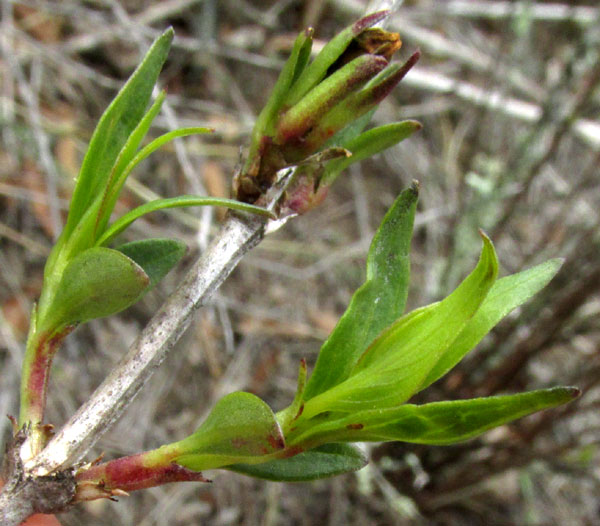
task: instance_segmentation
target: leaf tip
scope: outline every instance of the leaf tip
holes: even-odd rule
[[[489,258],[487,266],[488,270],[488,277],[492,280],[490,281],[495,281],[497,277],[499,269],[499,263],[497,255],[493,244],[491,240],[487,234],[480,228],[478,231],[481,238],[483,242],[483,246],[481,254],[481,258],[485,257]]]
[[[407,62],[411,64],[411,67],[419,60],[421,56],[421,52],[420,48],[417,48],[410,57]]]
[[[352,32],[356,35],[360,34],[361,32],[386,18],[391,14],[390,10],[381,10],[383,11],[376,12],[366,16],[358,20],[352,27]]]
[[[409,188],[409,190],[413,193],[415,197],[419,196],[421,186],[419,181],[415,179],[413,179]]]
[[[175,35],[174,28],[171,26],[170,26],[162,33],[161,38],[165,38],[171,40],[174,38],[174,33]]]
[[[419,131],[423,128],[423,124],[421,122],[412,120],[410,120],[406,122],[408,122],[413,126],[414,130],[414,132]]]
[[[480,228],[479,227],[478,232],[484,243],[485,244],[487,245],[492,244],[491,240],[484,230]]]

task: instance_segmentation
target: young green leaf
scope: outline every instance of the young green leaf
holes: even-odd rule
[[[284,410],[277,413],[276,417],[283,431],[284,435],[288,432],[295,419],[300,415],[303,409],[303,400],[305,385],[306,385],[307,371],[306,360],[302,359],[300,363],[296,393],[292,404]]]
[[[105,245],[110,242],[113,238],[124,230],[133,222],[144,215],[154,211],[172,208],[209,205],[216,206],[223,206],[235,210],[252,213],[268,217],[272,217],[272,213],[264,208],[244,203],[233,199],[186,195],[177,196],[177,197],[161,199],[149,202],[130,211],[114,222],[103,234],[97,242],[97,245]]]
[[[106,209],[112,211],[120,193],[122,188],[130,174],[137,165],[165,144],[177,138],[193,135],[208,133],[214,131],[210,128],[200,127],[189,127],[174,130],[164,134],[151,141],[136,154],[128,158],[128,164],[119,171],[118,177],[111,186],[110,190],[109,199]],[[110,212],[105,219],[108,220],[110,216]],[[105,228],[97,230],[101,233]]]
[[[420,390],[424,389],[443,376],[457,364],[470,350],[474,348],[489,331],[503,318],[515,308],[522,304],[547,285],[556,274],[562,265],[562,259],[553,259],[522,272],[499,279],[493,286],[478,311],[467,324],[453,343],[448,347],[422,384]]]
[[[183,242],[171,239],[148,239],[144,240],[131,242],[117,247],[116,250],[122,253],[137,263],[144,271],[149,278],[149,286],[145,289],[145,293],[155,286],[181,259],[185,255],[187,248]]]
[[[352,152],[352,156],[331,161],[326,165],[321,184],[330,185],[342,171],[352,164],[370,157],[400,142],[409,137],[415,132],[421,129],[422,125],[416,121],[407,120],[401,122],[385,125],[371,129],[350,140],[346,141],[343,145],[346,149]]]
[[[304,432],[290,438],[290,448],[295,444],[318,443],[333,441],[346,441],[350,442],[367,441],[399,441],[435,445],[449,444],[466,440],[477,436],[486,431],[535,412],[565,404],[579,397],[579,390],[572,387],[557,387],[524,393],[466,400],[437,402],[423,405],[405,404],[385,409],[366,410],[324,419]]]
[[[308,481],[325,478],[356,471],[367,465],[368,461],[364,454],[356,447],[349,444],[337,443],[323,445],[308,451],[300,453],[290,458],[278,459],[264,463],[252,465],[244,464],[237,464],[227,467],[229,470],[257,478],[274,481],[291,482]]]
[[[149,278],[140,266],[121,252],[103,247],[94,247],[84,251],[71,260],[65,268],[56,294],[44,320],[44,326],[40,330],[55,330],[63,327],[114,314],[128,307],[137,301],[150,283]]]
[[[267,103],[264,107],[257,119],[253,132],[252,147],[256,149],[263,135],[273,135],[274,132],[273,123],[282,108],[285,98],[290,88],[305,68],[310,57],[310,53],[312,46],[312,30],[308,30],[300,33],[296,39],[292,51],[281,72],[271,94]]]
[[[410,243],[419,188],[415,185],[401,194],[387,213],[373,239],[367,258],[367,274],[365,283],[356,291],[348,308],[321,349],[313,372],[307,384],[304,399],[309,400],[346,379],[357,360],[378,334],[401,316],[407,299],[410,269]]]
[[[217,402],[208,417],[193,435],[168,447],[181,452],[173,460],[178,464],[194,471],[200,471],[225,466],[236,463],[254,463],[264,461],[285,448],[284,439],[274,414],[264,402],[254,395],[243,392],[236,392],[226,396]]]
[[[285,101],[285,105],[289,107],[295,104],[325,77],[329,68],[345,51],[353,39],[365,29],[377,23],[389,15],[389,11],[380,11],[380,12],[369,15],[359,20],[339,33],[326,44],[311,64],[307,66],[287,94]]]
[[[498,270],[498,263],[492,242],[482,234],[484,244],[479,262],[474,270],[455,291],[442,301],[417,310],[403,317],[382,333],[363,354],[345,381],[306,402],[302,417],[306,419],[327,411],[354,411],[400,405],[415,393],[445,350],[454,340],[482,303],[496,278]]]
[[[571,387],[556,387],[552,388],[517,394],[465,400],[436,402],[420,406],[407,404],[377,415],[370,421],[366,414],[347,419],[357,423],[362,421],[361,416],[365,417],[363,427],[352,440],[385,441],[396,440],[400,441],[434,445],[450,444],[470,439],[488,430],[541,410],[563,405],[577,398],[580,393],[578,389]],[[383,424],[377,425],[377,420]]]
[[[135,156],[137,150],[141,142],[148,132],[153,121],[158,114],[166,97],[166,92],[163,90],[132,132],[119,154],[112,169],[104,191],[96,223],[96,234],[103,232],[110,219],[111,214],[119,195],[122,186],[119,182],[128,165]]]
[[[125,143],[144,115],[154,86],[167,55],[173,36],[173,30],[168,28],[154,43],[139,66],[104,113],[97,126],[84,159],[74,192],[67,222],[63,233],[63,237],[68,237],[92,202],[103,192],[117,158]]]
[[[370,122],[375,112],[374,109],[359,117],[347,126],[343,128],[336,133],[324,144],[324,148],[337,146],[338,147],[344,147],[344,145],[348,144],[362,134],[364,130]]]
[[[307,145],[318,144],[326,137],[332,133],[342,129],[359,117],[373,110],[393,89],[404,77],[420,58],[420,52],[415,52],[404,65],[393,64],[383,69],[365,85],[359,90],[353,90],[349,96],[344,98],[337,104],[329,109],[315,124],[308,133],[303,136],[303,140]],[[313,96],[311,92],[306,98]]]

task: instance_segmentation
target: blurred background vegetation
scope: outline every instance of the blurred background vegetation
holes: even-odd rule
[[[547,289],[508,318],[453,372],[418,397],[418,402],[496,394],[561,384],[577,385],[585,391],[579,402],[502,427],[464,445],[434,448],[395,443],[369,447],[373,462],[359,473],[308,484],[271,484],[224,472],[208,473],[214,485],[178,484],[136,494],[116,504],[104,500],[80,507],[61,517],[65,525],[388,525],[599,525],[600,297],[600,8],[597,1],[505,1],[407,0],[388,26],[402,35],[404,58],[420,46],[424,58],[374,116],[379,124],[410,117],[423,121],[424,129],[406,142],[350,171],[335,184],[324,204],[267,239],[247,257],[206,308],[126,414],[94,448],[110,458],[158,446],[191,433],[218,397],[234,390],[250,390],[263,398],[276,410],[290,404],[299,358],[314,362],[319,347],[363,279],[364,259],[372,234],[395,196],[415,178],[421,182],[422,190],[413,243],[411,309],[446,295],[474,264],[480,245],[476,229],[486,229],[496,244],[504,272],[514,272],[553,257],[565,257],[563,269]],[[358,0],[91,0],[78,2],[2,0],[0,28],[0,414],[17,414],[19,370],[31,306],[39,294],[45,258],[62,225],[73,182],[95,123],[154,37],[167,25],[175,26],[177,38],[161,79],[168,92],[168,106],[157,120],[156,134],[178,126],[212,126],[213,136],[185,139],[147,161],[133,176],[122,207],[160,196],[194,193],[226,196],[254,121],[300,28],[314,26],[318,46],[365,11],[366,2]],[[47,420],[60,426],[97,386],[217,229],[222,212],[207,210],[158,213],[133,225],[131,237],[177,236],[190,246],[187,259],[158,289],[120,316],[91,323],[75,332],[55,361]],[[9,421],[1,418],[0,442],[8,437]]]

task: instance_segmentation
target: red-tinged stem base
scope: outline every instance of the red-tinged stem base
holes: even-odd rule
[[[21,388],[21,396],[19,422],[20,426],[30,423],[32,427],[31,431],[32,437],[32,454],[34,455],[42,449],[47,441],[49,429],[42,425],[43,418],[46,405],[48,381],[53,359],[58,349],[66,337],[75,327],[69,326],[53,334],[43,334],[28,343],[22,371]]]
[[[156,463],[149,460],[148,452],[117,459],[90,467],[76,476],[77,489],[74,501],[94,500],[101,498],[109,498],[125,495],[129,492],[161,485],[168,483],[189,481],[210,482],[199,472],[192,471],[174,463],[168,458],[164,457]]]
[[[33,344],[34,349],[28,349],[25,358],[21,390],[21,405],[20,424],[22,425],[27,422],[38,423],[42,421],[45,406],[49,374],[54,356],[65,338],[75,328],[71,326],[51,336],[47,334],[39,336]]]

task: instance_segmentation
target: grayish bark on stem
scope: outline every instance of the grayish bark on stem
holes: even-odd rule
[[[34,477],[25,471],[22,460],[22,449],[26,443],[31,431],[31,426],[25,426],[15,434],[7,446],[0,473],[6,483],[0,495],[0,526],[17,526],[32,514],[37,513],[54,513],[63,510],[71,501],[75,495],[76,483],[72,468],[53,475],[40,477]]]

